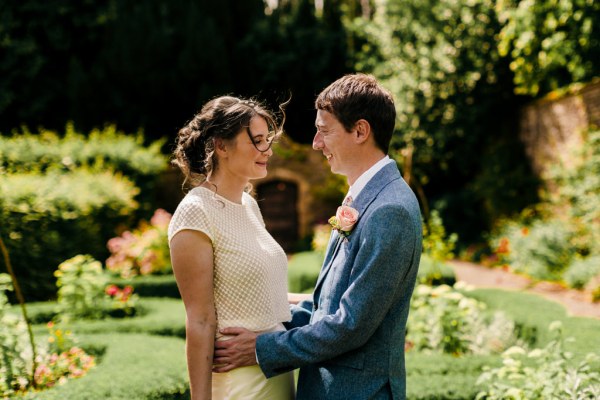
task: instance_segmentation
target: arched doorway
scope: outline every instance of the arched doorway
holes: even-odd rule
[[[272,180],[259,185],[256,190],[257,198],[265,223],[267,229],[286,252],[292,252],[298,241],[298,212],[297,208],[298,192],[298,186],[292,182],[281,180]]]

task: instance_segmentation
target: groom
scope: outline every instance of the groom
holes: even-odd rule
[[[292,322],[286,331],[257,334],[240,328],[227,328],[221,333],[237,336],[230,340],[216,343],[215,364],[225,364],[214,371],[223,372],[242,366],[258,363],[264,374],[269,377],[300,367],[296,399],[406,399],[406,385],[404,353],[405,332],[410,300],[415,283],[421,252],[422,236],[420,210],[414,194],[402,178],[395,162],[386,155],[394,128],[396,113],[392,97],[372,76],[360,74],[343,76],[321,92],[316,101],[317,115],[313,147],[327,158],[332,172],[345,175],[350,186],[343,215],[338,212],[325,258],[313,295],[311,311],[294,305]],[[351,225],[357,212],[356,224]]]

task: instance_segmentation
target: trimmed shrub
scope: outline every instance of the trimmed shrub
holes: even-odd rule
[[[138,191],[132,183],[122,176],[109,173],[95,173],[85,170],[78,170],[67,174],[53,172],[43,175],[31,173],[7,175],[0,180],[0,234],[4,238],[25,296],[28,301],[43,300],[55,297],[56,291],[53,273],[61,262],[78,254],[90,254],[99,260],[107,256],[106,241],[115,234],[115,230],[119,225],[129,223],[131,216],[137,205],[133,198]]]
[[[167,297],[180,299],[181,298],[174,275],[170,274],[168,275],[153,275],[139,276],[129,279],[124,279],[116,277],[110,279],[110,283],[121,287],[128,286],[132,286],[137,294],[142,297]]]
[[[139,334],[120,334],[112,333],[108,335],[80,335],[79,340],[82,348],[97,355],[97,365],[82,378],[68,380],[65,384],[43,391],[30,393],[24,396],[23,400],[55,400],[74,399],[99,400],[140,400],[144,399],[167,400],[189,399],[188,382],[185,356],[184,341],[178,338],[157,337]]]
[[[406,355],[407,393],[407,399],[414,400],[473,400],[478,393],[478,389],[475,385],[483,367],[500,365],[501,361],[499,356],[488,356],[474,355],[459,357],[447,354],[426,354],[410,351]]]
[[[65,323],[64,327],[78,334],[89,333],[105,333],[109,332],[132,333],[143,333],[170,336],[185,337],[185,310],[181,300],[165,298],[140,298],[136,308],[136,315],[132,317],[120,318],[106,318],[98,320],[82,319]],[[38,334],[46,330],[46,323],[54,319],[58,314],[57,302],[43,302],[41,303],[33,303],[28,306],[28,313],[31,321],[37,324],[34,328]],[[14,313],[19,311],[15,306]]]
[[[303,252],[294,254],[289,260],[288,265],[288,291],[294,293],[312,293],[316,283],[323,261],[323,255],[318,252]]]

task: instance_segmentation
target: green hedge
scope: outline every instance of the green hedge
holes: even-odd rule
[[[185,310],[181,300],[165,298],[140,298],[138,305],[137,316],[129,318],[108,318],[100,320],[79,320],[70,322],[67,327],[76,334],[107,333],[111,332],[128,333],[143,333],[167,336],[185,337]],[[46,332],[45,323],[53,319],[56,315],[57,303],[51,302],[42,302],[28,305],[28,314],[31,320],[35,325],[35,332],[40,335]],[[14,306],[13,312],[19,312],[18,306]]]
[[[101,335],[78,335],[80,344],[84,349],[91,348],[90,352],[98,354],[97,365],[88,374],[81,378],[69,380],[67,384],[38,392],[33,392],[21,398],[28,400],[76,400],[80,399],[91,400],[140,400],[144,399],[169,400],[189,399],[188,383],[185,355],[184,340],[177,338],[161,337],[138,334],[128,334],[113,333]]]
[[[495,289],[476,289],[465,294],[486,303],[491,310],[502,310],[515,321],[517,328],[521,330],[518,335],[535,347],[543,347],[552,339],[548,327],[552,321],[562,321],[564,337],[572,337],[576,340],[566,344],[566,348],[574,354],[579,359],[589,352],[594,352],[600,356],[600,320],[592,318],[574,317],[568,315],[564,307],[556,302],[547,300],[539,295]],[[600,361],[597,365],[600,372]]]
[[[312,293],[318,277],[322,264],[323,258],[321,254],[317,252],[302,252],[292,255],[288,263],[288,291],[294,293]]]
[[[122,287],[129,285],[134,287],[134,292],[143,297],[158,297],[181,298],[174,275],[170,274],[165,275],[153,275],[137,276],[131,279],[112,278],[109,283]]]
[[[483,366],[494,366],[501,365],[501,358],[497,356],[469,356],[457,357],[447,354],[432,354],[428,355],[409,351],[406,356],[407,386],[407,399],[412,400],[471,400],[475,398],[479,390],[476,384],[477,379],[481,373]]]
[[[51,172],[47,174],[25,173],[7,175],[0,178],[0,234],[7,246],[15,270],[27,301],[46,300],[54,297],[56,289],[53,273],[61,262],[78,254],[89,254],[101,260],[108,255],[106,241],[115,235],[115,230],[119,225],[128,224],[137,205],[134,198],[138,191],[136,187],[124,177],[107,172],[95,173],[85,170],[77,170],[70,173]]]

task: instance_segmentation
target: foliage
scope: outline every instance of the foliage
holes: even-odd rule
[[[456,282],[456,277],[453,268],[447,264],[441,261],[435,260],[428,255],[424,253],[421,256],[417,278],[417,283],[431,286],[435,286],[444,284],[452,287]]]
[[[47,325],[50,334],[48,338],[47,351],[42,353],[38,356],[37,365],[34,375],[36,385],[36,389],[42,390],[66,383],[67,379],[79,378],[85,375],[89,370],[95,366],[95,357],[88,354],[83,350],[75,345],[77,341],[70,331],[62,329],[50,321]]]
[[[135,198],[138,204],[138,214],[145,215],[151,210],[157,179],[160,173],[166,169],[167,165],[166,157],[160,153],[165,140],[159,140],[147,145],[141,132],[131,136],[119,131],[113,124],[102,129],[94,129],[86,135],[76,132],[72,123],[67,123],[64,134],[60,135],[56,132],[40,128],[36,134],[23,127],[22,133],[13,132],[12,136],[0,137],[0,169],[10,174],[31,172],[38,174],[60,172],[68,173],[82,168],[89,172],[102,174],[111,171],[118,175],[123,175],[133,182],[139,190]]]
[[[407,393],[407,399],[414,400],[473,400],[477,394],[478,390],[475,384],[484,366],[495,366],[500,364],[500,357],[496,355],[466,355],[459,357],[450,354],[440,353],[423,353],[410,350],[406,355]]]
[[[566,214],[566,224],[574,234],[574,241],[573,246],[576,251],[584,255],[590,254],[600,254],[600,198],[598,194],[600,190],[600,129],[591,129],[583,133],[584,143],[572,154],[571,158],[577,161],[571,166],[558,165],[550,171],[549,181],[556,187],[548,189],[547,202],[557,215]]]
[[[593,0],[503,0],[496,3],[498,18],[503,25],[499,35],[498,49],[501,55],[510,57],[510,69],[514,72],[515,92],[530,95],[544,94],[574,82],[584,82],[596,76],[600,73],[597,63],[600,53],[600,42],[598,38],[598,25],[600,21],[600,4]]]
[[[486,316],[484,304],[466,296],[446,285],[441,285],[435,288],[425,285],[418,285],[411,300],[411,307],[407,327],[407,347],[424,352],[438,351],[455,355],[474,354],[487,354],[500,352],[516,341],[513,335],[514,325],[503,313],[496,313],[490,317]]]
[[[161,297],[180,298],[180,294],[173,274],[166,275],[155,275],[137,276],[130,279],[126,279],[111,277],[109,280],[110,283],[121,287],[132,286],[137,294],[141,297]]]
[[[435,261],[442,262],[455,258],[453,251],[458,238],[458,236],[454,233],[447,235],[441,218],[437,210],[432,210],[427,221],[423,221],[423,252]]]
[[[529,168],[521,144],[516,140],[515,117],[519,101],[512,92],[511,78],[507,63],[498,55],[496,37],[500,28],[492,0],[446,0],[440,1],[376,0],[373,22],[361,25],[376,50],[367,50],[382,59],[369,62],[360,61],[364,71],[374,73],[392,93],[396,102],[397,115],[396,132],[392,141],[392,152],[411,176],[411,186],[423,189],[434,208],[438,209],[452,232],[457,232],[464,243],[477,239],[481,231],[487,230],[495,219],[520,209],[536,199]]]
[[[598,264],[597,257],[600,253],[600,203],[597,195],[600,191],[600,130],[589,130],[585,136],[585,143],[571,156],[575,161],[572,166],[558,165],[551,169],[548,179],[550,183],[546,189],[543,201],[534,207],[524,210],[518,220],[501,222],[491,240],[491,244],[500,263],[509,264],[514,270],[528,274],[538,279],[563,280],[572,287],[581,288],[597,273]]]
[[[557,321],[550,325],[549,330],[555,334],[554,340],[542,349],[536,349],[529,351],[518,346],[512,347],[503,353],[503,366],[492,369],[484,367],[484,372],[477,383],[486,388],[478,394],[477,399],[485,399],[490,400],[511,398],[517,400],[559,400],[567,398],[578,399],[597,399],[600,395],[600,373],[592,369],[590,365],[591,360],[598,359],[598,354],[589,353],[585,360],[574,366],[569,362],[572,357],[570,353],[564,350],[561,323]]]
[[[60,318],[66,321],[78,318],[100,319],[108,315],[130,315],[134,313],[138,296],[133,294],[133,289],[130,285],[122,289],[114,285],[107,286],[108,278],[104,272],[101,263],[95,260],[90,255],[78,255],[61,263],[55,274],[57,281]]]
[[[144,333],[156,335],[185,337],[185,310],[180,299],[143,297],[136,305],[136,313],[130,318],[123,318],[109,317],[95,320],[84,319],[61,321],[61,329],[77,332],[78,335],[92,333],[105,333],[117,331],[121,333]],[[48,321],[57,320],[57,302],[31,303],[28,308],[31,320],[38,324],[34,329],[37,335],[47,331],[46,325]]]
[[[41,125],[57,129],[70,118],[78,128],[87,130],[115,120],[122,129],[133,132],[142,126],[149,137],[156,138],[175,134],[174,122],[183,124],[201,104],[218,94],[235,93],[248,96],[260,93],[272,99],[291,90],[294,100],[288,109],[287,130],[300,137],[310,131],[313,121],[311,105],[317,92],[348,69],[345,52],[345,36],[337,14],[337,1],[324,0],[327,15],[317,16],[313,0],[281,2],[281,6],[266,13],[264,0],[224,1],[201,0],[193,2],[183,1],[148,0],[143,7],[135,1],[88,2],[84,4],[65,4],[58,8],[39,0],[25,0],[6,4],[0,11],[0,48],[3,55],[0,65],[0,130],[5,132],[24,123],[33,126]]]
[[[55,386],[46,390],[29,393],[23,396],[24,400],[50,400],[79,399],[84,392],[87,400],[113,399],[118,400],[138,400],[149,399],[180,400],[189,399],[188,384],[185,357],[184,341],[179,338],[160,337],[141,334],[112,333],[103,335],[80,335],[79,339],[82,348],[89,352],[99,353],[96,357],[96,365],[91,373],[80,379],[69,380],[67,384]]]
[[[103,257],[107,252],[105,244],[118,226],[129,221],[136,204],[133,198],[137,191],[130,181],[110,173],[93,173],[83,170],[78,170],[68,174],[54,173],[43,175],[30,173],[5,175],[0,178],[0,234],[7,239],[6,245],[12,256],[15,272],[21,283],[25,298],[29,301],[52,298],[55,294],[56,290],[52,276],[53,272],[62,261],[81,253],[88,253],[96,257]]]
[[[564,279],[568,286],[573,288],[580,289],[584,288],[592,278],[600,274],[600,256],[592,256],[584,258],[578,258],[570,264],[564,275]]]
[[[521,226],[517,223],[510,223],[504,226],[504,230],[499,233],[494,241],[497,253],[500,257],[501,262],[508,263],[513,270],[541,280],[560,280],[563,274],[573,259],[573,253],[570,244],[572,236],[566,229],[563,223],[557,220],[535,220],[531,226]]]
[[[292,255],[288,263],[288,290],[293,293],[312,293],[322,266],[324,255],[325,254],[316,251],[312,252],[303,252]]]
[[[28,386],[31,378],[31,348],[28,340],[26,324],[22,317],[7,312],[9,304],[5,291],[12,290],[11,277],[6,274],[0,274],[0,396],[3,397],[24,389]]]
[[[168,226],[172,215],[161,209],[156,210],[149,223],[142,220],[136,230],[123,232],[121,236],[110,239],[107,245],[111,255],[106,261],[106,266],[108,270],[119,275],[123,278],[130,278],[138,275],[163,274],[172,272],[167,236]]]

